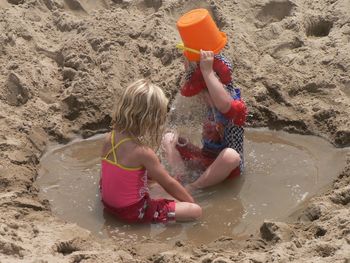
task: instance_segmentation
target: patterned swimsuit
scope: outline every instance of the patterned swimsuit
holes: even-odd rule
[[[244,136],[244,130],[243,126],[245,121],[246,111],[245,105],[240,117],[242,118],[237,122],[235,117],[237,113],[232,102],[232,106],[228,113],[223,114],[214,107],[208,107],[207,113],[207,117],[203,125],[202,142],[203,146],[201,149],[190,143],[183,144],[178,142],[176,147],[184,161],[189,161],[190,166],[205,169],[212,164],[223,149],[227,148],[231,148],[237,151],[241,159],[240,166],[233,170],[228,178],[232,178],[242,174],[244,167],[243,142]],[[232,65],[225,57],[219,54],[215,56],[213,68],[215,67],[215,63],[225,69],[220,73],[220,67],[216,67],[218,77],[230,95],[233,102],[244,104],[241,100],[241,95],[240,90],[234,86],[231,76],[232,72]],[[181,90],[181,95],[188,97],[196,95],[201,91],[207,88],[197,64],[190,67],[186,73],[185,78],[185,84]],[[183,137],[179,142],[185,141]]]
[[[203,147],[204,151],[209,151],[217,154],[221,151],[226,148],[231,148],[235,150],[239,153],[241,160],[240,165],[240,169],[241,173],[243,172],[244,164],[243,146],[244,136],[244,128],[236,125],[222,114],[217,109],[209,107],[207,121],[204,125],[203,129],[209,129],[211,130],[210,134],[203,132],[204,135],[202,139]],[[240,90],[236,88],[231,84],[224,86],[234,100],[240,99]]]

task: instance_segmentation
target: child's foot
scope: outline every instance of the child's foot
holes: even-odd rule
[[[176,143],[176,139],[177,139],[175,134],[173,133],[168,132],[163,136],[162,143],[162,147],[165,152],[170,153],[175,147]]]

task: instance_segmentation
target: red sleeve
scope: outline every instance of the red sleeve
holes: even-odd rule
[[[231,105],[231,107],[228,112],[224,113],[223,112],[223,116],[230,120],[233,120],[234,124],[238,126],[242,126],[245,124],[247,112],[247,109],[245,104],[244,101],[240,100],[232,100]]]

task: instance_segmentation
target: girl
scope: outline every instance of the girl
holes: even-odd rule
[[[195,204],[192,197],[181,184],[171,177],[161,164],[153,149],[158,147],[166,118],[168,101],[163,92],[160,88],[143,79],[135,82],[126,88],[120,100],[117,104],[116,110],[112,120],[113,128],[112,132],[108,134],[103,149],[101,169],[101,187],[102,201],[106,209],[120,219],[130,223],[165,223],[169,221],[185,221],[198,219],[202,212],[201,207]],[[150,199],[147,182],[148,177],[160,184],[168,193],[181,202],[164,199]]]

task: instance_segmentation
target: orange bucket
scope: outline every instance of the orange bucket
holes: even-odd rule
[[[214,21],[206,9],[194,9],[180,17],[177,23],[177,27],[183,42],[185,46],[192,49],[212,51],[216,54],[220,52],[223,49],[227,42],[227,37],[224,32],[220,32]],[[184,55],[191,61],[200,61],[200,55],[188,51],[184,51]]]

